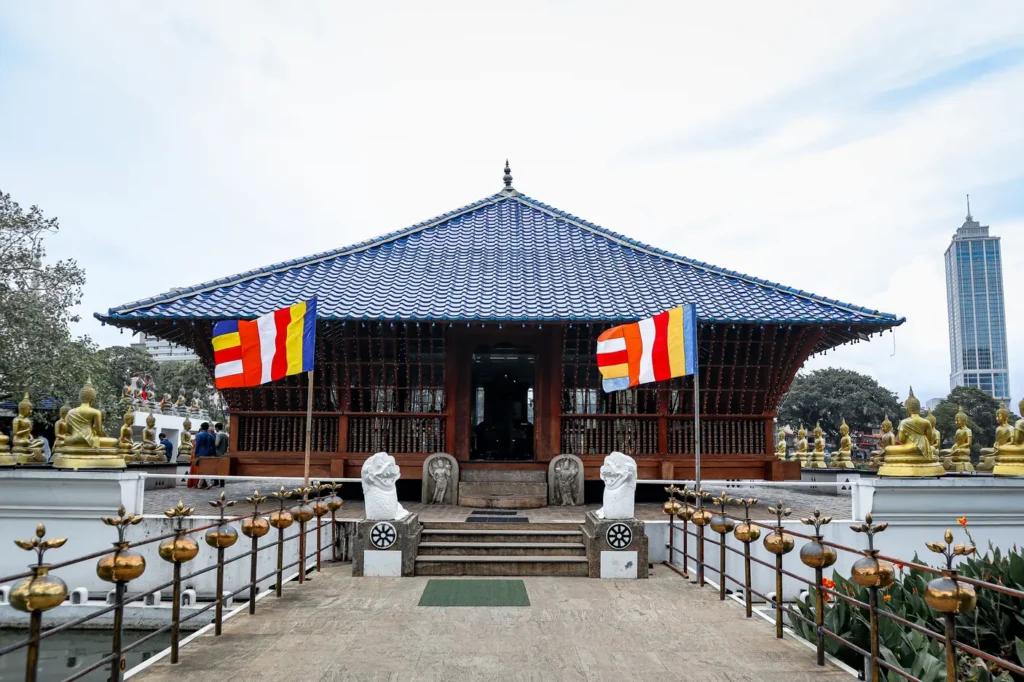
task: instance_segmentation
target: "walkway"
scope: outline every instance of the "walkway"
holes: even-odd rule
[[[259,601],[257,615],[239,614],[225,623],[222,637],[205,636],[183,648],[178,666],[161,661],[137,678],[145,682],[251,682],[287,680],[291,682],[390,681],[575,681],[663,679],[798,682],[804,680],[850,680],[849,676],[832,667],[816,668],[813,651],[792,640],[775,640],[773,627],[759,618],[744,620],[739,604],[718,602],[714,588],[700,589],[662,566],[656,566],[649,581],[610,581],[582,578],[524,578],[531,607],[418,607],[427,578],[351,578],[349,564],[330,566],[304,586],[289,583],[281,600],[270,596]]]

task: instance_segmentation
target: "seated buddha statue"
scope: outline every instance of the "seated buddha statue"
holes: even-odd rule
[[[957,429],[954,444],[951,448],[938,451],[945,471],[968,472],[973,472],[974,468],[971,462],[970,454],[973,437],[972,431],[967,425],[967,416],[960,407],[956,416]]]
[[[808,445],[806,434],[806,430],[802,423],[797,433],[797,438],[794,450],[790,457],[792,461],[800,461],[802,466],[808,455],[807,449]]]
[[[820,422],[818,422],[813,432],[815,436],[814,450],[808,454],[804,462],[803,466],[807,468],[827,468],[825,445],[825,440],[823,436],[823,432],[820,426]]]
[[[157,430],[155,426],[155,417],[151,414],[146,417],[146,426],[143,430],[142,434],[141,455],[139,461],[154,463],[159,462],[166,462],[165,450],[159,443],[157,439]]]
[[[135,418],[134,412],[128,410],[123,417],[123,424],[120,429],[118,444],[118,450],[126,462],[135,462],[140,461],[142,444],[134,442],[133,429]]]
[[[897,433],[897,443],[884,448],[884,462],[878,471],[878,476],[907,477],[931,477],[944,475],[945,471],[937,459],[932,438],[932,425],[928,420],[920,415],[920,402],[914,395],[911,388],[907,399],[904,405],[908,416],[900,422]]]
[[[886,447],[895,444],[895,436],[892,432],[892,424],[887,415],[886,415],[881,425],[882,434],[879,438],[879,449],[871,452],[872,456],[868,468],[876,471],[884,462],[884,451]]]
[[[173,406],[175,414],[179,416],[185,416],[187,408],[187,401],[184,394],[184,388],[182,387],[179,392],[179,396],[175,401]]]
[[[983,448],[980,450],[981,460],[977,468],[978,472],[992,472],[994,468],[997,452],[1000,446],[1011,442],[1014,435],[1014,428],[1008,424],[1010,412],[1002,403],[996,413],[997,427],[995,434],[995,441],[993,447],[989,448]]]
[[[12,434],[11,439],[12,443],[11,454],[16,456],[18,464],[45,463],[46,459],[44,452],[44,440],[37,438],[33,438],[32,433],[33,426],[30,416],[32,408],[28,393],[25,393],[23,400],[18,404],[18,414],[12,422]]]
[[[831,468],[836,468],[851,469],[855,468],[852,458],[852,440],[849,434],[850,430],[844,418],[839,428],[841,436],[838,451],[832,455]]]
[[[162,414],[170,414],[171,409],[173,400],[169,393],[164,393],[159,403],[159,409]]]
[[[785,461],[786,457],[787,446],[785,438],[785,429],[780,429],[778,433],[778,440],[775,452],[777,458]]]
[[[187,464],[191,462],[193,451],[193,439],[190,430],[192,426],[190,420],[186,418],[183,422],[176,462],[179,464]]]
[[[999,446],[992,474],[999,476],[1024,476],[1024,418],[1017,421],[1014,427],[1011,442]],[[1024,399],[1018,405],[1019,410],[1024,411]]]
[[[105,436],[102,412],[93,406],[97,393],[89,380],[79,393],[80,404],[69,411],[66,418],[67,432],[61,451],[52,461],[55,468],[125,468],[125,461],[117,452],[118,439]]]
[[[16,459],[10,452],[10,438],[2,432],[0,432],[0,466],[12,466],[16,463]]]
[[[53,451],[54,454],[58,453],[63,445],[67,434],[67,425],[66,421],[67,415],[70,410],[70,405],[64,404],[60,410],[60,416],[54,426],[55,436]]]

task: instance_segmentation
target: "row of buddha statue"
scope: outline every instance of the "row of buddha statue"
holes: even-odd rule
[[[183,387],[179,392],[177,400],[173,399],[170,393],[164,393],[161,397],[151,380],[142,383],[137,376],[133,376],[132,382],[122,388],[121,404],[127,409],[137,411],[144,411],[153,414],[160,414],[205,419],[209,418],[198,389],[194,390],[191,401],[186,400]]]
[[[896,477],[940,477],[947,472],[975,472],[970,456],[974,436],[967,424],[967,415],[960,408],[956,416],[957,429],[952,447],[941,449],[941,435],[936,426],[936,419],[930,411],[921,417],[921,407],[911,388],[904,406],[909,417],[902,420],[895,435],[887,415],[883,421],[878,450],[872,451],[868,469],[877,470],[878,475]],[[993,447],[982,449],[978,471],[1004,476],[1024,476],[1024,417],[1011,427],[1008,423],[1010,413],[1003,404],[996,413],[998,424]],[[849,428],[844,419],[840,427],[841,436],[839,450],[832,454],[831,464],[826,463],[825,443],[819,423],[814,430],[814,450],[808,451],[807,431],[801,424],[793,453],[788,457],[784,430],[780,430],[776,451],[777,458],[799,461],[803,468],[854,468]],[[1024,413],[1024,398],[1018,406]]]
[[[163,463],[167,461],[164,447],[159,443],[153,415],[148,414],[140,442],[135,441],[133,430],[135,415],[130,409],[125,413],[118,439],[108,437],[104,429],[102,412],[95,407],[96,392],[90,381],[80,391],[78,407],[63,406],[60,411],[60,417],[53,427],[55,433],[52,464],[56,468],[124,468],[128,462]],[[12,433],[10,437],[0,433],[0,465],[46,463],[43,438],[32,438],[31,403],[27,394],[18,406],[18,416],[12,421]],[[191,460],[193,445],[190,421],[185,418],[178,448],[178,462]]]

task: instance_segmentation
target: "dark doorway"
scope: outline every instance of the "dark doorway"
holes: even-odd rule
[[[472,355],[472,433],[470,457],[476,460],[522,461],[533,459],[535,355],[512,347],[496,346]]]

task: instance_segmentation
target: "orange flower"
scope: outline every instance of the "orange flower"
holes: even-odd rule
[[[963,527],[966,527],[968,521],[967,517],[960,517],[957,519],[957,523]]]
[[[883,597],[883,601],[888,602],[886,603],[891,602],[892,598],[891,594],[885,594]]]
[[[903,572],[905,568],[905,564],[901,562],[897,561],[895,564],[899,571]]]
[[[836,584],[833,580],[826,578],[822,578],[822,585],[829,589],[833,589]]]

